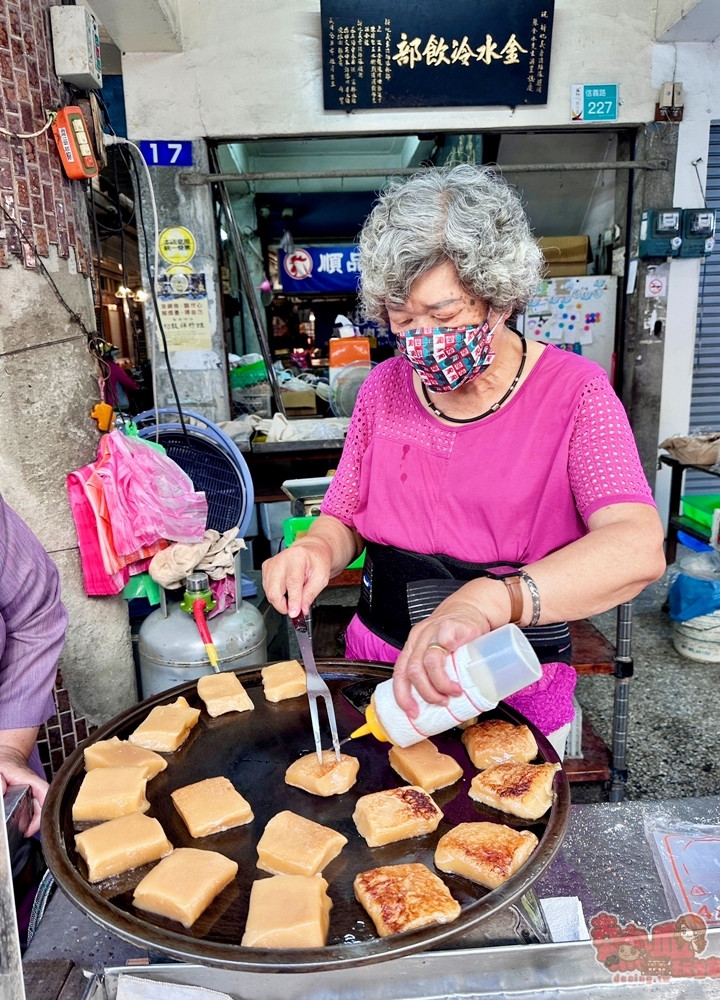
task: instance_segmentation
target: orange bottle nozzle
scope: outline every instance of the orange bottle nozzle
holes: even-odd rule
[[[356,738],[371,734],[379,740],[383,742],[391,742],[388,736],[379,720],[375,711],[373,702],[371,701],[366,710],[366,722],[352,733],[350,738]]]

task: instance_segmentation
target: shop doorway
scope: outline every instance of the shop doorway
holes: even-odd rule
[[[497,164],[520,193],[536,237],[544,239],[550,282],[542,291],[543,300],[518,321],[527,335],[591,357],[603,366],[619,390],[622,376],[616,360],[622,357],[621,338],[630,172],[611,166],[632,157],[634,134],[629,130],[586,129],[453,135],[444,133],[343,138],[248,140],[220,144],[214,148],[215,162],[227,179],[226,188],[254,285],[264,301],[263,329],[272,359],[299,372],[310,371],[327,378],[329,341],[346,322],[371,340],[372,362],[391,355],[395,345],[387,330],[366,324],[357,307],[357,273],[350,266],[357,235],[378,193],[389,177],[410,173],[421,167],[460,163]],[[228,351],[238,356],[257,354],[260,347],[238,276],[236,254],[218,205],[218,239],[222,261],[224,318]],[[302,273],[313,268],[313,280]],[[237,391],[234,405],[242,407]]]

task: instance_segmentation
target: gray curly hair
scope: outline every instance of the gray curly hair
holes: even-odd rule
[[[532,236],[520,199],[504,180],[491,169],[465,164],[453,167],[425,169],[406,180],[394,180],[381,195],[367,219],[359,237],[360,265],[362,276],[360,295],[364,313],[370,320],[387,320],[387,305],[400,306],[407,300],[412,283],[422,274],[447,260],[452,262],[463,285],[496,311],[522,312],[538,285],[543,267],[543,256]]]

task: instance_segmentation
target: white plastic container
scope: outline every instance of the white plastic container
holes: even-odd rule
[[[446,706],[429,704],[413,690],[413,695],[420,708],[419,716],[411,720],[395,701],[392,679],[382,682],[375,690],[371,705],[367,711],[367,726],[362,729],[401,747],[407,747],[453,727],[495,707],[499,701],[539,680],[542,675],[541,665],[529,642],[516,625],[506,625],[471,642],[448,656],[446,666],[447,675],[460,684],[464,694],[450,699]],[[355,735],[363,734],[358,730]]]
[[[684,657],[700,662],[720,662],[720,611],[716,611],[711,614],[699,616],[683,622],[675,622],[673,628],[673,644],[678,653]]]

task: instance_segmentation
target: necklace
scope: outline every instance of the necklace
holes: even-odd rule
[[[449,416],[444,413],[432,402],[425,384],[421,383],[422,390],[425,401],[432,412],[436,415],[447,421],[459,424],[465,424],[478,421],[496,412],[509,397],[517,385],[523,372],[527,356],[527,343],[525,339],[520,333],[519,335],[522,342],[522,356],[519,368],[510,386],[502,398],[486,411],[476,416],[468,418],[456,418]]]

